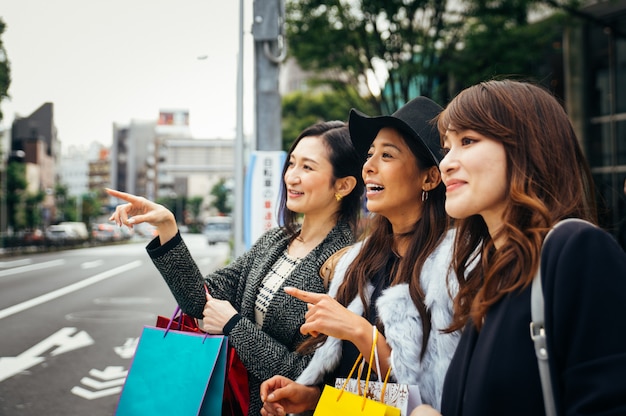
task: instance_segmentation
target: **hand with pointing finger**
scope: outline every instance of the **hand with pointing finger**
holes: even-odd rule
[[[315,337],[321,333],[339,339],[351,342],[365,357],[372,349],[372,325],[368,320],[347,309],[329,295],[309,292],[292,287],[284,287],[285,292],[307,303],[309,308],[305,316],[305,322],[300,329],[301,334],[309,334]],[[379,334],[377,345],[381,371],[384,373],[388,367],[388,358],[391,354],[391,350],[383,334]]]
[[[328,295],[304,291],[293,287],[284,287],[285,292],[307,303],[308,305],[308,311],[305,316],[306,321],[300,328],[301,333],[316,336],[320,333],[337,338],[354,342],[354,338],[358,333],[358,328],[365,328],[367,333],[371,335],[371,326],[367,320],[360,316],[350,311],[334,299]]]
[[[147,199],[139,196],[106,188],[106,192],[114,197],[128,202],[117,206],[114,213],[110,216],[109,220],[114,222],[120,226],[125,225],[132,229],[134,224],[144,223],[148,223],[156,227],[161,243],[162,244],[174,237],[178,231],[176,221],[172,212],[162,205],[158,204]]]

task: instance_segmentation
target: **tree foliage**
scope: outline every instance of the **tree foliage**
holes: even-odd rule
[[[232,190],[227,187],[225,179],[221,178],[211,189],[210,193],[214,198],[212,205],[221,214],[230,214],[232,210],[231,204],[229,202],[229,197],[232,192]]]
[[[282,126],[283,148],[286,152],[293,142],[304,129],[318,122],[336,120],[346,121],[351,108],[356,108],[368,114],[377,114],[376,109],[353,90],[347,89],[340,89],[332,91],[310,92],[299,91],[284,96],[282,100]]]
[[[413,96],[421,94],[433,97],[440,95],[440,72],[437,65],[438,47],[444,40],[444,19],[446,0],[363,0],[359,2],[343,0],[291,0],[287,2],[286,30],[291,53],[304,69],[316,71],[321,77],[333,79],[340,85],[350,85],[354,90],[366,85],[369,90],[369,96],[378,113],[390,113]],[[385,93],[379,94],[383,88]]]
[[[16,229],[20,224],[20,220],[18,217],[18,213],[23,210],[23,197],[24,197],[27,185],[26,172],[26,167],[24,163],[14,161],[10,161],[7,165],[6,171],[7,191],[6,195],[7,211],[7,226]]]
[[[0,102],[5,99],[9,97],[8,92],[11,80],[10,73],[10,65],[2,40],[2,35],[7,27],[4,22],[0,17]],[[0,122],[3,118],[3,115],[0,109]]]
[[[449,88],[452,93],[488,79],[503,77],[525,79],[542,83],[553,90],[562,88],[562,36],[566,16],[562,13],[556,13],[539,21],[530,23],[529,15],[537,6],[537,2],[526,0],[500,0],[496,1],[474,0],[467,2],[462,37],[449,44],[448,50],[442,52],[441,67],[449,76]]]
[[[529,15],[541,6],[545,9],[570,10],[553,0],[462,0],[456,3],[449,0],[288,0],[286,21],[289,50],[303,69],[315,71],[317,80],[329,80],[335,88],[349,85],[355,89],[367,84],[370,88],[368,96],[376,106],[377,113],[388,114],[418,95],[426,95],[443,104],[465,87],[487,79],[509,76],[539,81],[554,89],[561,78],[561,36],[565,19],[562,12],[536,23],[530,23]],[[379,96],[371,81],[373,73],[377,73],[381,93]],[[568,5],[577,0],[564,0]]]

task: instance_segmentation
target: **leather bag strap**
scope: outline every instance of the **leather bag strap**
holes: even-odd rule
[[[532,283],[531,290],[531,314],[532,320],[530,324],[530,336],[533,341],[537,358],[543,393],[546,416],[556,416],[557,414],[550,373],[549,362],[549,356],[546,339],[543,289],[541,282],[541,256],[539,262],[539,266]],[[576,218],[569,218],[556,223],[548,233],[544,239],[542,249],[554,229],[558,226],[566,222],[576,221],[591,224],[587,221]]]

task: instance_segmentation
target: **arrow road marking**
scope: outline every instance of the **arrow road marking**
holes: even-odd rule
[[[114,352],[123,358],[129,359],[133,357],[138,343],[140,339],[136,337],[134,338],[127,338],[123,346],[114,347]]]
[[[94,377],[98,378],[102,380],[112,380],[116,378],[125,377],[127,376],[128,371],[124,370],[122,366],[109,366],[103,371],[95,369],[90,370],[89,374]]]
[[[2,319],[15,314],[65,295],[89,286],[124,272],[139,267],[142,263],[141,259],[132,262],[107,271],[67,286],[37,297],[2,310],[0,310],[0,319]]]
[[[120,393],[123,387],[114,387],[107,389],[95,392],[85,389],[79,386],[74,386],[71,390],[72,393],[83,398],[88,400],[92,400]]]
[[[83,377],[80,382],[93,390],[89,390],[79,386],[75,386],[70,390],[74,394],[88,400],[92,400],[120,393],[128,372],[120,366],[108,366],[102,371],[95,369],[90,370],[89,374],[94,377],[100,378],[102,381],[95,380],[89,377]]]
[[[117,386],[121,386],[125,383],[125,378],[118,379],[109,381],[98,381],[88,377],[84,377],[80,380],[82,384],[93,389],[98,390],[106,389]]]
[[[58,347],[51,351],[51,355],[54,356],[80,348],[91,345],[95,342],[85,331],[81,331],[72,336],[76,332],[76,328],[66,327],[58,331],[42,341],[15,357],[0,357],[0,382],[43,362],[45,358],[40,356],[55,346]]]

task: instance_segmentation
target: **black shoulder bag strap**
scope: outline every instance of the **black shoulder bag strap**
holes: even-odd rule
[[[531,290],[531,312],[532,320],[530,324],[530,334],[534,343],[538,364],[542,386],[546,416],[557,416],[556,408],[550,375],[549,361],[549,357],[546,340],[544,309],[544,300],[541,281],[541,258],[540,258],[537,272],[533,280]],[[587,221],[576,218],[569,218],[556,223],[548,233],[544,239],[542,249],[554,229],[562,223],[574,221],[592,224]]]

